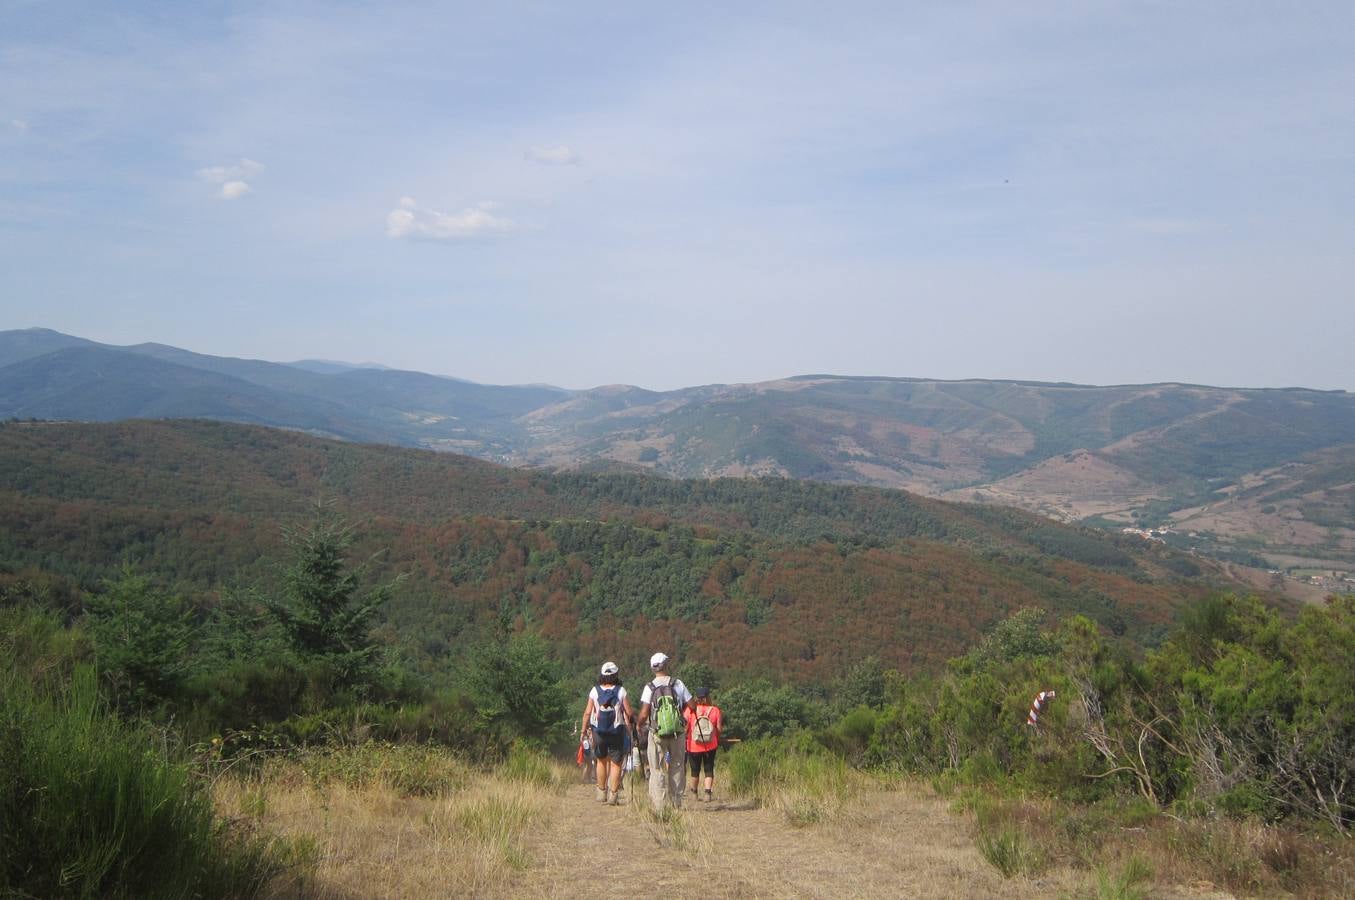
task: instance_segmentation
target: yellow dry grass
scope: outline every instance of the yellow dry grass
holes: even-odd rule
[[[409,795],[381,776],[357,785],[336,778],[318,782],[301,772],[299,762],[268,767],[261,776],[225,781],[217,785],[217,806],[228,815],[281,835],[292,844],[297,859],[291,871],[272,885],[269,896],[336,900],[340,898],[471,897],[499,895],[506,877],[529,864],[524,846],[531,831],[543,826],[556,805],[564,770],[552,766],[546,779],[527,780],[503,775],[467,772],[463,783],[428,796]]]
[[[1277,881],[1220,883],[1219,865],[1266,850],[1270,836],[1202,824],[1194,831],[1112,827],[1087,834],[1089,857],[1081,860],[1055,839],[1067,830],[1054,807],[1028,801],[996,801],[1007,811],[988,823],[1015,830],[1042,853],[1040,865],[1005,878],[980,850],[984,817],[916,782],[854,784],[834,813],[796,824],[790,793],[764,805],[751,801],[688,802],[682,811],[653,812],[641,786],[628,781],[620,807],[596,803],[593,786],[580,784],[562,767],[523,757],[491,774],[465,767],[459,775],[442,759],[434,792],[411,791],[411,780],[382,768],[366,778],[319,777],[300,760],[271,765],[258,775],[221,781],[217,789],[218,805],[229,817],[281,835],[296,861],[292,871],[272,884],[269,896],[338,900],[342,898],[508,897],[575,898],[596,893],[693,895],[758,898],[993,897],[1229,897],[1228,889],[1282,887]],[[1279,866],[1291,853],[1305,859],[1319,847],[1302,844],[1270,848]],[[1315,896],[1338,881],[1324,879],[1319,883],[1284,885],[1302,896]],[[1128,878],[1136,866],[1148,874]]]

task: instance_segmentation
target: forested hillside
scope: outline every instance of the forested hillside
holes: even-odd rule
[[[41,329],[0,332],[0,418],[107,421],[135,418],[204,418],[294,429],[321,436],[463,453],[509,465],[572,471],[632,471],[684,478],[767,476],[899,488],[931,496],[1027,509],[1049,517],[1107,527],[1172,527],[1186,549],[1299,577],[1316,567],[1342,588],[1341,574],[1355,569],[1355,516],[1344,493],[1351,484],[1327,477],[1355,461],[1355,397],[1344,391],[1229,388],[1174,383],[1104,386],[1028,382],[813,375],[750,384],[708,385],[659,392],[621,384],[574,392],[547,386],[494,386],[421,373],[329,363],[286,364],[206,355],[159,344],[109,346]],[[1278,470],[1286,481],[1314,484],[1304,502],[1269,512],[1233,499],[1273,480]],[[1223,503],[1229,507],[1224,516],[1206,514]]]
[[[882,489],[825,485],[784,479],[679,481],[634,475],[547,474],[502,468],[464,457],[319,439],[297,433],[210,422],[174,421],[96,425],[12,423],[0,426],[0,561],[12,572],[33,567],[94,587],[124,564],[209,600],[230,585],[268,584],[275,576],[283,527],[307,519],[319,500],[355,524],[361,554],[373,554],[374,574],[406,576],[386,612],[392,638],[427,660],[454,654],[462,643],[496,628],[537,631],[553,641],[565,661],[634,652],[659,644],[727,671],[772,670],[799,679],[825,677],[870,654],[901,670],[932,667],[971,644],[988,625],[1025,606],[1087,615],[1111,631],[1149,642],[1158,637],[1182,602],[1206,590],[1199,563],[1165,548],[1057,524],[1016,511],[945,503]]]

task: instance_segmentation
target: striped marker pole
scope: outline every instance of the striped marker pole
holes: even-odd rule
[[[1031,727],[1038,727],[1038,719],[1040,713],[1048,702],[1057,696],[1054,690],[1040,692],[1033,700],[1026,724]]]

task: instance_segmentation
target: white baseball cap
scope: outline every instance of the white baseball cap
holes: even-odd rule
[[[669,658],[667,655],[662,652],[657,652],[650,658],[650,663],[651,669],[657,670],[663,667],[668,662]]]
[[[618,673],[619,669],[616,663],[611,661],[606,661],[602,666],[600,672],[601,676],[613,675]]]

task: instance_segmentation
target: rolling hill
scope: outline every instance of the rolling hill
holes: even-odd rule
[[[950,381],[811,375],[748,385],[711,385],[660,392],[620,384],[576,392],[541,386],[491,386],[420,373],[313,361],[288,364],[207,356],[154,343],[115,348],[46,330],[0,332],[0,417],[110,421],[135,417],[201,417],[293,428],[317,435],[457,452],[516,466],[589,471],[647,471],[672,477],[764,476],[901,488],[930,496],[1016,506],[1067,522],[1085,521],[1109,527],[1170,528],[1180,532],[1179,541],[1206,553],[1276,569],[1355,568],[1355,516],[1325,472],[1355,460],[1355,396],[1339,391],[1224,388],[1172,383],[1111,387],[983,380]],[[1281,468],[1289,480],[1321,482],[1302,510],[1294,505],[1283,526],[1255,506],[1231,503],[1227,523],[1188,512],[1215,507]]]
[[[778,671],[796,679],[822,679],[870,653],[902,669],[933,668],[977,639],[988,625],[1025,606],[1090,616],[1109,630],[1149,644],[1164,632],[1180,607],[1223,581],[1218,569],[1157,544],[1056,523],[1016,510],[943,502],[886,489],[773,479],[672,480],[646,475],[529,472],[450,454],[322,439],[292,431],[201,421],[136,421],[105,424],[6,423],[0,433],[0,575],[36,568],[92,586],[127,563],[196,595],[251,583],[267,586],[275,575],[283,528],[306,518],[318,500],[327,500],[359,527],[361,555],[371,557],[375,575],[405,574],[387,624],[417,655],[451,655],[471,637],[498,628],[531,628],[549,637],[568,660],[625,652],[641,654],[656,641],[732,672]]]

